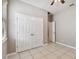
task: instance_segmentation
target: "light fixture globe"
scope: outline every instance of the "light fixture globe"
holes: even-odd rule
[[[64,0],[60,0],[60,1],[63,5],[65,2]]]
[[[66,2],[63,0],[49,0],[51,1],[51,5],[55,4],[53,3],[59,2],[63,4]]]

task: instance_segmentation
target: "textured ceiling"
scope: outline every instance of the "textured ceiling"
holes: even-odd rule
[[[22,1],[30,4],[39,8],[43,9],[52,13],[56,13],[65,9],[69,7],[70,4],[74,3],[75,5],[76,0],[65,0],[65,2],[66,3],[62,4],[58,2],[54,3],[54,5],[50,5],[50,1],[52,0],[20,0]]]

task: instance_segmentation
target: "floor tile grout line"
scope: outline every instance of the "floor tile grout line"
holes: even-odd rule
[[[21,59],[21,57],[20,53],[18,53],[19,59]]]
[[[46,48],[50,53],[54,53],[52,52],[51,52]],[[62,54],[67,54],[65,52]],[[54,50],[57,51],[59,49]],[[61,50],[63,48],[62,46]],[[61,55],[60,54],[60,56],[61,56]]]
[[[58,49],[57,47],[56,49],[57,46],[55,44],[54,47],[50,44],[49,46],[47,45],[49,48],[53,49],[55,47],[55,49],[57,50],[53,51],[49,51],[51,50],[44,46],[42,47],[48,52],[50,52],[46,54],[46,55],[42,53],[42,50],[38,49],[41,47],[36,48],[37,51],[40,51],[38,52],[44,55],[41,57],[44,57],[51,54],[55,54],[56,51],[59,51],[63,53],[64,54],[60,54],[60,56],[58,53],[58,57],[62,57],[63,55],[67,55],[67,53],[62,51],[63,48],[63,50],[66,49],[62,47],[64,46],[58,46]],[[32,58],[33,59],[34,59],[34,57],[32,53],[31,54],[31,50],[28,50],[29,53]],[[20,59],[21,59],[21,55],[22,51],[21,53],[17,53],[19,58]],[[70,52],[70,49],[66,51],[70,53],[69,50]],[[67,46],[66,48],[68,48]],[[24,52],[26,52],[25,50]],[[70,56],[69,54],[68,56]],[[72,51],[73,51],[73,50],[72,49]],[[57,56],[57,53],[56,54]],[[75,57],[74,56],[74,58],[75,58]]]
[[[29,52],[33,59],[34,59],[34,57],[31,53],[30,50]]]

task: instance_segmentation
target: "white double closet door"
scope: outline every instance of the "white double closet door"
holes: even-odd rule
[[[29,49],[41,46],[43,45],[43,19],[39,17],[30,16],[22,14],[17,14],[16,16],[17,26],[16,24],[17,28],[16,33],[17,33],[16,46],[16,52],[19,52]]]

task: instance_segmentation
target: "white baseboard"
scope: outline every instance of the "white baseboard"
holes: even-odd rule
[[[69,45],[58,42],[55,42],[58,44],[71,48],[76,50],[76,48]],[[12,55],[17,54],[17,52],[12,52],[14,53],[7,54],[7,56],[11,56]],[[46,45],[47,45],[47,43],[43,44]]]
[[[69,45],[58,42],[55,42],[58,44],[71,48],[76,50],[76,47],[73,47]]]

